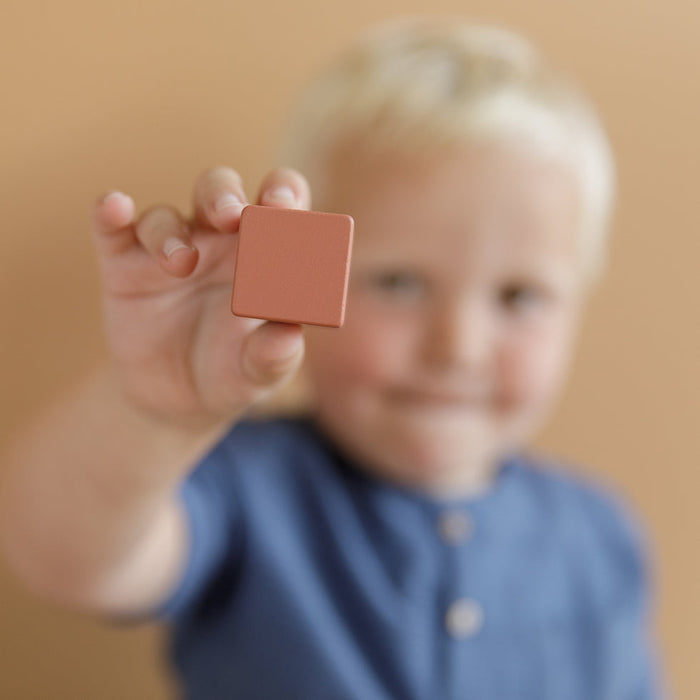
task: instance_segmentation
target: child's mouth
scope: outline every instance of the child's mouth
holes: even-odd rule
[[[472,412],[484,405],[484,398],[462,394],[438,392],[428,392],[409,389],[403,389],[390,392],[390,398],[401,405],[429,409],[438,409],[454,411],[467,411]]]

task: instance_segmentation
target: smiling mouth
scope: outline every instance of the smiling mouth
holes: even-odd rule
[[[404,405],[429,408],[459,410],[473,410],[483,406],[485,401],[484,397],[473,397],[461,395],[445,393],[421,392],[406,390],[397,390],[391,393],[392,400]]]

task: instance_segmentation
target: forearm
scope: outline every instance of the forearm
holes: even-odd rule
[[[179,570],[185,543],[182,520],[173,495],[177,484],[224,432],[226,424],[198,429],[175,428],[133,408],[121,392],[108,367],[97,368],[68,395],[54,402],[17,438],[7,455],[0,497],[0,530],[7,559],[18,575],[38,593],[70,605],[127,611],[155,600],[168,590]]]

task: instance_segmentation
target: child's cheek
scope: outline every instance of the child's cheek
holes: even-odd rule
[[[400,314],[390,313],[380,305],[359,296],[355,298],[350,298],[344,326],[328,334],[328,352],[332,355],[336,370],[347,381],[381,385],[404,381],[404,376],[408,368],[415,343],[412,325]]]
[[[403,381],[403,376],[409,363],[411,342],[404,329],[393,324],[369,317],[355,327],[349,327],[347,334],[338,335],[338,351],[341,355],[344,372],[349,380],[380,385],[391,384]]]
[[[359,309],[354,309],[357,313],[346,315],[345,325],[339,329],[307,328],[307,361],[315,377],[326,385],[332,383],[336,391],[351,392],[366,388],[380,390],[401,380],[406,362],[407,344],[404,333],[370,314],[362,315]]]
[[[566,338],[554,331],[541,331],[537,333],[522,334],[513,339],[511,343],[505,346],[499,360],[501,383],[501,394],[504,409],[508,410],[544,408],[555,397],[563,383],[568,365],[568,345]]]

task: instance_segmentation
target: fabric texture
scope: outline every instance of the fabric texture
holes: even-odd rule
[[[541,456],[519,453],[505,458],[489,491],[468,499],[440,501],[371,476],[338,451],[309,417],[240,421],[183,482],[180,493],[189,519],[191,543],[187,571],[170,597],[150,615],[171,625],[170,656],[186,699],[293,700],[645,700],[661,697],[648,625],[650,590],[646,543],[636,519],[613,491]]]

